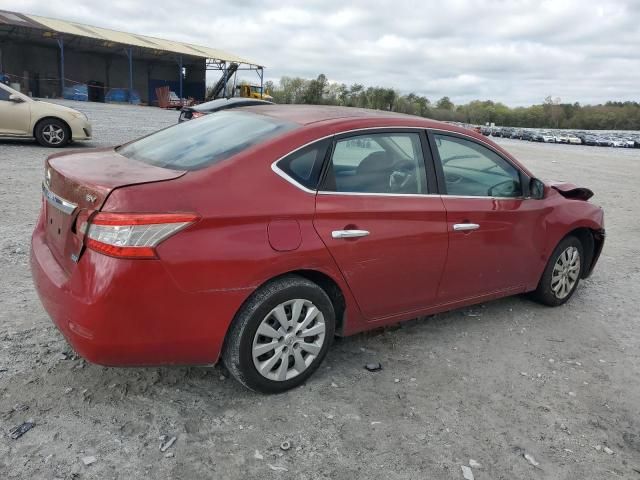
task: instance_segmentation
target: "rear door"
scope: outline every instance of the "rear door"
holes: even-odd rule
[[[424,131],[397,130],[370,130],[336,137],[316,201],[315,227],[341,270],[363,313],[369,320],[373,320],[422,309],[434,303],[447,252],[446,214],[440,196],[432,194],[436,188],[435,177]]]
[[[531,280],[531,264],[540,255],[535,233],[542,216],[542,202],[525,197],[525,175],[502,155],[472,138],[444,132],[431,132],[429,136],[447,217],[449,237],[449,253],[438,295],[441,304],[504,291],[522,291],[526,283]]]

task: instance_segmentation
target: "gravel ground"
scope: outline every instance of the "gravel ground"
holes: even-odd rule
[[[640,176],[640,151],[527,143],[514,140],[500,141],[543,178],[565,180],[591,187],[606,211],[608,241],[594,276],[583,283],[570,303],[555,310],[540,306],[520,296],[406,323],[401,327],[337,340],[322,367],[305,386],[279,396],[262,396],[243,389],[219,367],[119,369],[91,365],[76,357],[50,322],[33,290],[28,265],[29,238],[39,209],[43,159],[51,152],[30,142],[1,142],[0,237],[0,429],[0,478],[72,479],[276,478],[463,479],[462,465],[471,466],[476,479],[640,479],[640,331],[637,302],[640,297],[640,223],[636,217]],[[177,113],[151,108],[64,102],[86,111],[93,123],[96,141],[72,147],[76,149],[120,143],[177,121]],[[8,437],[7,430],[30,419],[36,426],[15,441]],[[379,360],[385,368],[374,374],[363,369],[364,363]],[[161,435],[177,439],[164,453],[159,450]],[[289,451],[279,446],[289,440]]]

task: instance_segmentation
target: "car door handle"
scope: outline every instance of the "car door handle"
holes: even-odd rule
[[[453,230],[456,231],[469,231],[476,230],[480,228],[480,224],[468,223],[463,223],[459,224],[454,224],[453,226]]]
[[[337,239],[353,238],[369,236],[370,232],[365,230],[336,230],[332,232],[332,238]]]

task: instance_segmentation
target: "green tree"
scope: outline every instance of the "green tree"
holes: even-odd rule
[[[452,102],[448,96],[445,96],[441,98],[436,102],[436,108],[443,110],[453,110],[454,106],[453,102]]]

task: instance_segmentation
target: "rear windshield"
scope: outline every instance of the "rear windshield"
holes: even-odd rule
[[[126,157],[157,166],[178,170],[197,170],[221,161],[296,127],[295,124],[247,112],[227,112],[223,111],[173,126],[118,148],[118,153]]]

